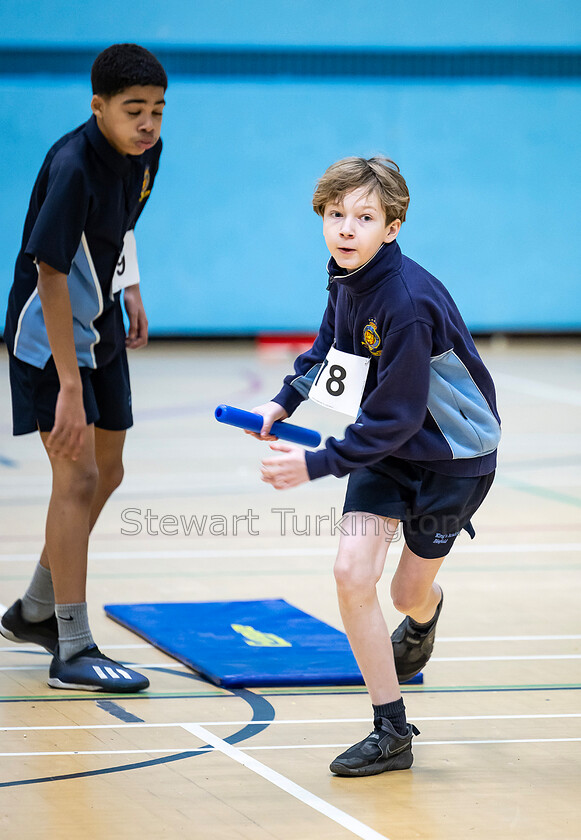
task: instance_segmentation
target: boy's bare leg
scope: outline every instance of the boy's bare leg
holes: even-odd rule
[[[52,651],[56,645],[57,635],[55,616],[56,604],[65,607],[67,633],[61,638],[61,652],[74,652],[75,647],[90,645],[93,640],[89,629],[85,596],[88,542],[89,536],[106,501],[121,482],[123,475],[122,455],[126,431],[107,431],[91,427],[87,428],[85,444],[77,461],[49,456],[53,473],[53,489],[47,517],[47,541],[42,552],[40,562],[23,597],[3,617],[3,626],[13,640],[23,639],[39,644]],[[65,574],[58,570],[60,557],[64,560]],[[54,592],[53,574],[59,581]],[[42,435],[43,442],[47,441],[49,435]],[[55,561],[51,570],[51,555]],[[33,630],[28,624],[36,625]]]
[[[398,565],[391,584],[391,596],[396,609],[420,624],[428,623],[434,615],[442,596],[442,591],[439,585],[433,582],[445,558],[431,559],[422,558],[415,554],[405,545]]]
[[[106,502],[122,482],[124,473],[122,456],[127,431],[112,431],[95,428],[95,455],[99,475],[98,482],[90,514],[90,530],[91,532]]]
[[[434,580],[444,558],[430,559],[419,557],[406,545],[403,550],[399,563],[392,581],[391,592],[394,606],[406,616],[391,635],[397,675],[401,682],[408,681],[422,670],[430,659],[433,651],[437,624],[443,603],[443,595],[440,586]]]
[[[64,643],[60,647],[63,655],[73,655],[75,646],[80,649],[93,642],[86,615],[86,585],[88,542],[91,525],[91,512],[98,483],[98,471],[95,455],[95,431],[92,424],[84,429],[78,457],[74,460],[68,457],[58,457],[47,449],[52,472],[52,490],[46,519],[45,540],[40,566],[36,568],[26,593],[2,616],[2,624],[15,640],[30,640],[53,652],[58,639]],[[57,628],[59,617],[56,605],[66,605],[66,625],[69,631],[68,638],[77,638],[73,644],[68,643]],[[50,434],[41,432],[41,439],[46,449]]]
[[[109,431],[94,427],[94,436],[95,458],[98,471],[98,480],[89,515],[89,532],[91,532],[105,504],[116,488],[121,484],[124,472],[122,456],[126,435],[126,431]],[[50,567],[49,555],[45,544],[42,551],[40,559],[40,564],[49,570]]]
[[[106,500],[120,479],[119,463],[123,445],[124,433],[96,433],[92,425],[87,428],[77,461],[49,455],[53,473],[53,488],[47,517],[46,536],[46,554],[50,560],[55,596],[55,611],[58,628],[58,645],[52,650],[53,658],[49,671],[48,685],[56,689],[108,690],[114,692],[140,691],[148,687],[149,681],[146,677],[104,656],[95,644],[89,626],[85,593],[89,534]],[[49,435],[43,435],[44,443]]]
[[[82,447],[77,460],[52,456],[48,453],[53,475],[52,491],[46,521],[46,540],[43,555],[50,565],[56,603],[66,604],[85,602],[86,595],[87,558],[91,511],[98,482],[98,474],[95,456],[95,441],[94,426],[90,425],[87,429]],[[50,433],[40,433],[45,446]]]
[[[395,670],[391,638],[378,599],[376,587],[383,571],[387,550],[398,525],[398,521],[377,517],[377,532],[369,514],[356,512],[347,514],[342,523],[349,536],[341,535],[335,569],[335,575],[340,610],[346,633],[374,705],[381,705],[400,700],[401,694]]]
[[[388,771],[408,769],[413,764],[412,743],[413,734],[418,734],[417,728],[407,722],[394,662],[392,642],[379,604],[376,587],[383,571],[387,551],[399,521],[380,517],[371,518],[369,514],[354,512],[346,515],[344,523],[349,536],[342,534],[335,569],[339,604],[344,625],[352,649],[365,681],[373,707],[373,731],[363,740],[336,757],[330,764],[330,771],[341,776],[366,776]],[[363,530],[366,524],[368,531],[366,535]]]

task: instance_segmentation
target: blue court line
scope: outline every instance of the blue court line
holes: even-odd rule
[[[188,751],[173,755],[125,765],[118,765],[97,770],[12,781],[0,783],[0,788],[15,787],[48,782],[60,781],[98,776],[155,766],[207,754],[214,750],[209,744],[197,750]],[[248,739],[265,730],[275,717],[275,709],[268,700],[245,689],[232,689],[228,691],[232,696],[245,700],[252,710],[252,720],[237,732],[223,739],[227,743],[233,745]],[[182,677],[198,679],[195,675],[180,673],[166,669],[162,669]],[[268,721],[268,723],[252,724],[254,720]]]
[[[69,780],[110,774],[153,766],[181,760],[199,755],[205,755],[213,749],[206,745],[202,750],[186,752],[158,759],[126,765],[120,765],[101,769],[97,771],[88,771],[77,773],[35,778],[23,780],[0,783],[0,788],[13,787],[49,782]]]
[[[0,466],[3,466],[11,468],[16,468],[19,466],[18,462],[13,459],[6,456],[0,454]]]
[[[158,420],[204,414],[213,416],[215,408],[215,400],[211,402],[197,402],[171,406],[167,405],[154,408],[145,408],[137,410],[134,414],[134,418],[138,423]],[[238,378],[246,380],[240,389],[232,394],[228,398],[232,404],[238,404],[247,400],[261,390],[263,386],[262,377],[252,369],[243,368],[238,371]]]
[[[116,718],[126,723],[144,723],[144,720],[126,710],[121,706],[113,701],[109,700],[97,700],[96,705]]]
[[[91,777],[156,766],[207,754],[213,750],[209,744],[199,749],[141,762],[104,768],[98,770],[29,779],[0,783],[0,788],[21,786],[49,782]],[[248,702],[253,712],[252,720],[273,721],[275,717],[275,710],[263,695],[257,695],[246,689],[233,689],[229,691],[231,697],[238,697]],[[572,685],[568,686],[531,686],[515,687],[467,688],[444,689],[443,693],[458,691],[508,691],[581,689],[581,685]],[[240,730],[222,740],[232,745],[248,739],[266,729],[270,723],[253,724],[252,721]],[[195,679],[195,675],[179,673],[174,671],[175,675]],[[135,695],[148,699],[161,699],[161,695],[154,698],[148,695]],[[337,694],[351,694],[360,692],[341,691]],[[86,698],[62,698],[66,700],[86,700]],[[17,700],[29,700],[32,698],[17,698]],[[167,695],[170,699],[173,695]],[[428,692],[433,693],[435,689]]]

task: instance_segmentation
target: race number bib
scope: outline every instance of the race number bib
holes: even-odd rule
[[[126,232],[124,239],[123,249],[114,273],[111,293],[113,294],[129,286],[137,284],[140,282],[135,235],[133,229]]]
[[[355,419],[358,413],[369,369],[370,358],[355,355],[338,350],[332,346],[326,357],[309,392],[309,398],[320,405],[351,416]]]

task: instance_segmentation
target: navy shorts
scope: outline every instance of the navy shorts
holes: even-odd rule
[[[389,457],[377,464],[359,469],[350,474],[344,505],[343,513],[357,511],[400,520],[406,544],[416,555],[428,559],[443,557],[449,553],[456,538],[464,528],[473,539],[475,533],[470,520],[483,501],[493,483],[494,473],[477,477],[461,477],[439,474],[411,462]]]
[[[113,431],[126,430],[133,425],[130,382],[126,352],[124,348],[113,360],[103,367],[95,369],[83,367],[79,368],[82,381],[84,406],[88,425],[94,423],[97,428]],[[13,434],[20,435],[37,431],[50,432],[54,425],[56,403],[60,385],[52,356],[43,370],[21,361],[10,354],[10,380],[12,396]]]

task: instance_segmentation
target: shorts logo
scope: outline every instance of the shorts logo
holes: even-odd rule
[[[149,166],[147,166],[144,175],[141,192],[139,200],[141,202],[145,200],[150,194],[151,190],[149,189],[150,181],[150,171]]]
[[[436,532],[435,537],[432,544],[447,544],[448,541],[457,537],[461,532],[457,531],[458,532],[446,533],[442,533]]]
[[[371,318],[364,328],[362,345],[366,347],[372,355],[377,356],[381,355],[382,350],[380,349],[381,339],[377,329],[377,323],[375,319]]]

